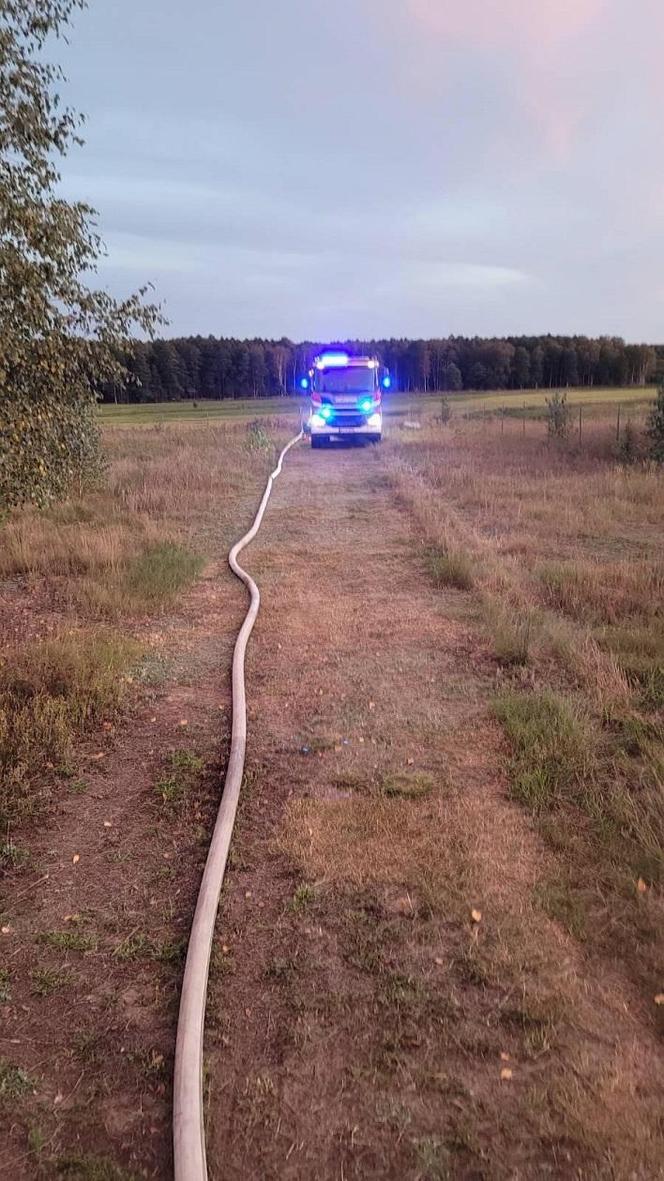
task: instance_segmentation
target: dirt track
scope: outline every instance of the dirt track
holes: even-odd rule
[[[248,656],[249,750],[241,807],[215,940],[206,1039],[206,1102],[211,1178],[540,1178],[655,1178],[662,1175],[661,1060],[645,998],[620,966],[573,937],[544,912],[565,874],[553,841],[543,844],[527,814],[508,799],[505,744],[491,710],[492,697],[509,674],[529,685],[535,667],[507,674],[498,664],[476,592],[433,587],[418,529],[394,493],[392,451],[291,452],[258,538],[244,556],[262,591],[262,608]],[[20,1072],[0,1075],[6,1135],[0,1150],[0,1176],[22,1178],[169,1178],[172,1053],[184,945],[219,790],[228,725],[228,677],[233,638],[243,612],[244,592],[225,566],[227,545],[246,527],[258,498],[257,487],[220,499],[218,518],[208,523],[218,559],[169,615],[147,623],[152,678],[135,687],[134,707],[108,723],[79,750],[76,776],[55,785],[49,812],[20,838],[30,858],[7,876],[2,1058]],[[27,599],[27,619],[39,623],[44,610]]]
[[[250,740],[245,789],[231,868],[221,906],[208,1020],[208,1133],[212,1177],[653,1177],[662,1167],[657,1111],[658,1050],[631,987],[610,965],[587,962],[583,949],[538,907],[538,890],[556,878],[556,865],[519,809],[507,801],[503,773],[505,751],[489,709],[498,675],[472,593],[430,587],[419,540],[389,486],[386,454],[300,449],[291,456],[247,565],[262,587],[263,605],[249,659]]]

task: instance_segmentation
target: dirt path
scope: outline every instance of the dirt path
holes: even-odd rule
[[[139,1176],[165,1178],[171,1175],[171,1085],[174,1039],[182,964],[198,885],[216,809],[229,714],[228,671],[234,639],[243,611],[241,590],[222,561],[208,569],[171,615],[152,623],[147,683],[137,687],[133,707],[78,752],[76,776],[54,789],[53,806],[40,825],[22,835],[21,847],[30,848],[29,862],[3,886],[2,966],[6,988],[0,1000],[0,1095],[11,1113],[0,1139],[0,1177],[17,1181],[66,1177],[79,1181],[125,1181]]]
[[[263,606],[249,657],[250,743],[243,802],[218,924],[208,1018],[208,1132],[212,1178],[227,1178],[659,1177],[664,1157],[658,1095],[663,1081],[658,1049],[640,1001],[608,965],[590,961],[583,948],[543,913],[541,893],[556,887],[556,857],[543,848],[523,813],[506,799],[503,747],[489,708],[498,678],[472,593],[431,587],[416,531],[389,491],[385,455],[350,450],[317,454],[301,447],[289,460],[247,564],[262,586]]]

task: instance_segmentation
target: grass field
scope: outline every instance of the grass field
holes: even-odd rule
[[[473,588],[502,676],[493,706],[512,750],[510,768],[513,795],[528,811],[565,866],[550,906],[560,921],[583,931],[584,940],[619,958],[651,999],[661,988],[664,948],[660,891],[664,876],[664,537],[660,525],[664,515],[664,487],[660,470],[619,464],[610,419],[592,421],[581,446],[547,444],[534,422],[522,433],[489,436],[478,422],[430,429],[416,440],[392,441],[389,464],[395,489],[418,522],[429,546],[431,572],[440,584]]]
[[[582,435],[574,413],[567,441],[548,438],[542,391],[453,395],[449,424],[440,421],[440,396],[391,397],[382,448],[292,452],[250,557],[264,600],[248,661],[250,745],[240,815],[215,943],[206,1035],[212,1167],[239,1176],[382,1178],[590,1178],[655,1177],[662,1161],[660,1044],[664,991],[664,482],[645,456],[642,428],[649,390],[570,391],[570,404],[584,406]],[[227,571],[226,550],[249,522],[277,447],[297,429],[299,400],[101,408],[107,467],[100,485],[44,512],[13,511],[0,526],[0,868],[2,872],[0,1002],[6,1038],[0,1051],[0,1172],[19,1181],[170,1176],[170,1079],[183,950],[218,796],[229,732],[228,671],[245,595]]]
[[[308,399],[299,397],[225,400],[199,400],[196,405],[192,401],[123,405],[101,405],[98,413],[105,424],[119,426],[141,425],[182,421],[227,420],[284,414],[296,415],[308,409]],[[500,411],[503,406],[518,412],[524,405],[530,410],[545,409],[545,399],[550,391],[529,390],[525,391],[469,392],[446,395],[455,412],[461,414],[476,411]],[[622,405],[635,407],[649,403],[654,397],[654,392],[637,386],[624,389],[573,389],[568,392],[569,405],[589,407]],[[404,394],[394,393],[384,396],[386,414],[435,413],[443,394]]]

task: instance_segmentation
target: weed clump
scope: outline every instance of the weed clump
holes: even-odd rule
[[[174,752],[169,756],[167,773],[159,779],[156,785],[156,790],[165,804],[173,805],[184,802],[202,771],[205,765],[205,760],[191,751],[185,750],[179,750]]]
[[[430,576],[437,587],[449,587],[464,590],[468,590],[472,588],[474,581],[472,565],[468,557],[463,553],[436,546],[430,548],[427,554],[427,565]]]
[[[0,1059],[0,1100],[6,1099],[13,1100],[19,1099],[34,1091],[34,1083],[23,1069],[16,1066],[4,1059]]]

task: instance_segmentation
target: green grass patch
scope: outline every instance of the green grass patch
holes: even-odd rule
[[[411,773],[396,773],[384,775],[379,783],[380,793],[389,798],[421,799],[431,794],[434,789],[434,779],[432,775],[422,772],[415,772]]]
[[[564,881],[549,880],[538,883],[535,889],[535,900],[548,916],[559,923],[575,938],[582,941],[586,938],[588,922],[588,911],[582,893]]]
[[[54,931],[42,933],[39,937],[39,942],[59,950],[83,952],[94,951],[97,947],[97,938],[94,934],[90,934],[74,930],[69,931]]]
[[[334,784],[339,790],[365,796],[381,796],[389,798],[420,799],[431,794],[435,786],[434,776],[425,772],[394,772],[379,774],[369,777],[356,774],[352,772],[344,772],[335,777]]]
[[[273,445],[270,435],[263,424],[260,419],[255,419],[247,425],[246,447],[250,451],[263,451],[270,450]]]
[[[302,913],[315,899],[315,890],[313,886],[307,883],[301,883],[296,889],[290,903],[290,909],[295,913]]]
[[[205,764],[205,760],[191,751],[185,750],[178,750],[171,754],[168,761],[167,773],[156,782],[155,789],[165,804],[173,805],[184,802],[203,771]]]
[[[35,1087],[34,1083],[25,1071],[4,1059],[0,1057],[0,1100],[17,1100],[34,1091]]]
[[[31,971],[32,991],[35,996],[46,997],[71,983],[73,979],[72,974],[67,970],[48,967],[40,967]]]
[[[144,958],[150,958],[152,951],[152,944],[148,937],[142,932],[133,932],[114,948],[113,954],[116,959],[123,961],[129,961]]]
[[[174,964],[182,961],[186,951],[186,941],[182,940],[164,941],[154,941],[141,931],[133,931],[120,942],[113,950],[113,956],[120,961],[149,960],[165,964]]]
[[[453,551],[439,547],[432,547],[427,552],[426,559],[428,572],[435,585],[440,588],[449,587],[457,589],[468,590],[472,588],[474,580],[472,563],[466,555],[458,551]]]
[[[563,797],[574,797],[576,787],[586,774],[588,767],[590,738],[588,728],[570,702],[554,694],[545,692],[537,694],[505,693],[494,700],[494,712],[504,728],[513,750],[511,765],[511,788],[513,796],[535,813],[554,807]]]
[[[177,542],[163,541],[150,546],[141,553],[129,559],[110,577],[103,579],[92,577],[82,580],[76,591],[76,597],[82,609],[92,617],[113,620],[153,613],[163,608],[173,601],[179,593],[195,580],[204,565],[204,559]]]
[[[172,542],[160,542],[129,562],[125,576],[125,585],[131,599],[136,607],[140,605],[149,610],[155,609],[176,597],[179,592],[195,580],[203,566],[205,560],[180,544]]]

